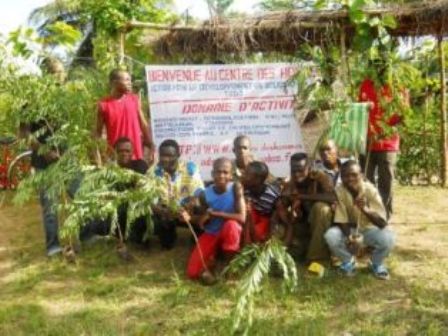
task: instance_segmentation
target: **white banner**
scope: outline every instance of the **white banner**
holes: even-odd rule
[[[213,160],[222,156],[234,158],[232,150],[234,137],[243,134],[251,139],[253,152],[256,159],[266,162],[274,175],[283,177],[289,174],[289,158],[293,153],[304,150],[301,132],[293,113],[293,103],[296,85],[287,81],[298,70],[296,65],[274,63],[276,64],[222,65],[206,65],[146,66],[146,72],[150,104],[152,133],[157,147],[164,139],[175,139],[181,147],[182,159],[195,161],[200,166],[202,175],[205,179],[209,179]]]

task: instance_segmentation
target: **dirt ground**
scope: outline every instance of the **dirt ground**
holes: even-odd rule
[[[68,265],[64,260],[50,261],[45,257],[39,207],[35,202],[19,209],[9,204],[12,194],[3,192],[0,196],[3,200],[0,210],[0,293],[0,334],[91,335],[155,335],[164,334],[171,335],[190,334],[194,335],[229,334],[230,315],[235,285],[221,284],[214,288],[205,288],[187,281],[183,274],[189,246],[188,239],[182,239],[173,251],[161,252],[156,241],[149,251],[134,251],[137,260],[130,264],[123,264],[114,253],[114,242],[105,242],[87,249],[79,257],[76,265]],[[297,297],[279,297],[276,285],[262,296],[256,310],[253,334],[260,335],[404,335],[448,335],[448,190],[436,188],[397,187],[392,227],[397,233],[397,246],[389,261],[392,279],[388,282],[380,282],[364,271],[356,280],[343,279],[331,272],[322,280],[303,280]]]

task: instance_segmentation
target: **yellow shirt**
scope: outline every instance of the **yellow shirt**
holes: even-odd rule
[[[335,211],[334,222],[337,223],[346,224],[351,223],[356,224],[358,223],[360,230],[365,230],[375,225],[370,221],[359,209],[354,203],[353,195],[341,184],[341,185],[336,186],[335,190],[338,200]],[[368,208],[375,212],[385,220],[387,218],[385,209],[378,191],[375,186],[368,182],[363,181],[361,189],[360,196],[366,198],[366,203]]]
[[[162,198],[164,202],[174,199],[180,203],[184,199],[187,197],[196,195],[199,191],[204,189],[204,185],[200,175],[198,167],[192,162],[186,162],[179,159],[176,171],[173,177],[166,173],[161,166],[155,165],[150,173],[162,180],[166,189],[166,194]]]

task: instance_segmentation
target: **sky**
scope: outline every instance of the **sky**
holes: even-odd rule
[[[35,8],[42,6],[52,1],[53,0],[0,0],[0,35],[7,37],[8,33],[16,29],[20,26],[28,26],[28,17]],[[201,19],[207,19],[209,15],[206,0],[173,0],[176,9],[179,14],[183,14],[188,9],[189,15]],[[241,12],[249,13],[254,12],[255,9],[260,0],[234,0],[234,3],[230,9]],[[19,58],[15,58],[13,62],[18,65],[22,69],[24,73],[33,72],[40,72],[32,60],[26,60]]]
[[[27,25],[27,19],[32,10],[38,7],[50,2],[50,0],[0,0],[1,11],[0,12],[0,33],[5,35],[16,28],[21,25]],[[189,11],[189,15],[203,19],[208,18],[208,11],[205,0],[174,0],[178,13],[183,13],[187,8]],[[250,13],[254,11],[256,4],[260,2],[260,0],[235,0],[231,8],[233,10]]]
[[[0,0],[1,11],[0,12],[0,31],[2,34],[6,34],[16,28],[20,25],[26,25],[28,16],[34,8],[41,6],[49,2],[48,0]]]

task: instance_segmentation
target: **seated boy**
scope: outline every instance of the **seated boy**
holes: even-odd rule
[[[256,161],[252,161],[248,165],[242,178],[242,182],[245,190],[244,195],[246,200],[247,212],[246,224],[244,230],[244,243],[249,244],[253,242],[264,242],[269,238],[270,230],[270,221],[280,194],[278,188],[273,185],[266,183],[269,173],[268,167],[264,162]]]
[[[340,268],[343,273],[348,276],[354,275],[355,271],[354,255],[361,244],[361,239],[364,245],[373,248],[371,263],[372,270],[375,276],[380,279],[389,279],[389,274],[387,269],[383,263],[384,259],[388,256],[394,244],[395,235],[391,230],[387,228],[387,214],[378,190],[369,182],[363,181],[360,166],[356,161],[350,160],[342,164],[341,173],[342,184],[336,187],[336,192],[338,200],[336,207],[334,221],[336,225],[330,228],[325,234],[325,238],[332,253],[342,261]]]
[[[241,184],[237,182],[232,183],[232,162],[226,158],[220,158],[214,161],[212,173],[213,183],[200,193],[199,199],[203,207],[208,209],[198,220],[198,225],[204,228],[204,232],[199,238],[198,242],[193,251],[188,262],[187,271],[187,276],[192,279],[204,278],[204,280],[213,276],[209,272],[216,255],[219,249],[223,251],[226,259],[229,260],[235,253],[239,251],[241,234],[242,229],[241,224],[245,223],[246,209],[243,194],[243,190]]]
[[[333,184],[326,174],[320,171],[311,171],[309,159],[306,153],[294,153],[290,159],[290,181],[284,185],[281,196],[281,200],[278,205],[277,210],[277,216],[286,226],[285,244],[291,246],[294,236],[298,239],[299,243],[296,256],[299,260],[305,258],[308,263],[326,261],[329,257],[329,252],[323,235],[330,226],[332,222],[332,217],[331,204],[336,201]]]
[[[153,168],[150,174],[156,178],[160,179],[164,182],[166,189],[166,194],[161,199],[159,204],[153,208],[154,216],[155,234],[159,237],[161,245],[163,249],[169,249],[173,248],[177,239],[177,234],[176,230],[177,226],[183,224],[179,217],[179,213],[175,213],[166,206],[170,200],[174,200],[181,205],[184,200],[197,194],[205,188],[199,172],[199,169],[196,164],[190,161],[185,161],[181,159],[180,147],[176,141],[171,139],[167,139],[162,142],[159,147],[159,161]],[[199,233],[198,227],[194,229]]]
[[[130,170],[143,175],[148,171],[148,165],[144,160],[140,159],[132,160],[133,150],[133,146],[131,140],[125,137],[121,137],[116,142],[114,146],[117,161],[117,165],[121,168]],[[80,232],[80,241],[83,242],[90,240],[96,235],[104,236],[109,234],[111,224],[110,220],[93,220],[83,227]],[[146,232],[146,217],[137,217],[132,225],[132,228],[129,234],[129,239],[132,243],[143,244],[144,236]],[[127,216],[127,205],[122,205],[118,210],[118,220],[122,235],[126,230]],[[116,191],[122,191],[135,187],[132,185],[126,185],[116,184]]]

